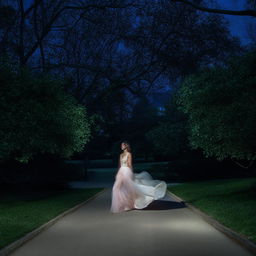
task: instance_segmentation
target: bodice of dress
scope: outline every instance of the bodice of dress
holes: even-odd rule
[[[121,156],[121,166],[128,166],[128,159],[127,161],[128,157],[128,154],[127,154],[123,156]]]

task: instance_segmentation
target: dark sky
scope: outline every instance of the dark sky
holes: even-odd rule
[[[254,25],[256,29],[256,18],[248,17],[244,16],[240,16],[224,15],[224,16],[228,21],[230,25],[230,29],[232,34],[239,37],[244,45],[249,43],[249,39],[246,31],[247,29],[247,24],[250,23],[254,24]],[[217,7],[221,9],[240,10],[246,9],[245,8],[245,4],[247,0],[207,0],[205,1],[208,2],[208,7]],[[26,0],[25,3],[26,3],[26,7],[29,6],[32,1],[33,0]],[[215,2],[216,1],[217,5],[211,3]]]
[[[244,45],[245,44],[249,43],[249,39],[246,30],[247,32],[247,24],[250,23],[254,24],[255,27],[256,25],[256,18],[243,16],[225,15],[224,15],[227,20],[229,21],[231,33],[236,36],[240,36],[239,37]],[[246,0],[216,0],[217,3],[219,8],[224,9],[237,10],[241,10],[246,9],[245,6]]]

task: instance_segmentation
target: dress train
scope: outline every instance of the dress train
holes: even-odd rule
[[[152,201],[157,200],[164,197],[167,189],[167,185],[165,181],[158,180],[154,180],[150,174],[145,171],[138,173],[133,173],[130,167],[127,166],[127,155],[121,159],[121,166],[118,171],[115,182],[113,186],[111,195],[112,199],[110,211],[114,213],[125,211],[132,209],[142,209],[148,206]]]

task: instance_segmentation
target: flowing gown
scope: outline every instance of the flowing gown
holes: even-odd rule
[[[113,213],[116,213],[133,209],[142,209],[146,207],[153,201],[164,197],[167,189],[167,185],[165,181],[158,180],[154,180],[148,172],[144,171],[135,174],[127,164],[127,155],[121,157],[121,165],[117,173],[115,181],[112,190],[112,199],[110,211]]]

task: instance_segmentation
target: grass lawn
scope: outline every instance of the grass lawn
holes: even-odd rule
[[[102,190],[102,188],[91,188],[87,189],[66,189],[55,191],[51,190],[23,191],[1,192],[0,199],[0,249],[47,222],[66,210],[86,200],[98,192]]]
[[[245,178],[241,179],[227,179],[198,182],[192,182],[175,185],[169,185],[168,190],[179,196],[187,202],[190,203],[212,217],[219,221],[219,222],[235,231],[244,235],[253,242],[256,243],[256,178]]]

